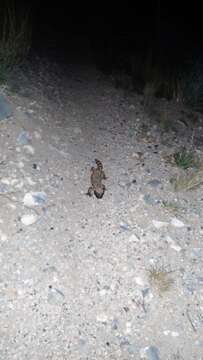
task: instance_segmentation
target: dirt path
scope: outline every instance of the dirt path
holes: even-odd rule
[[[14,74],[6,91],[7,96],[13,108],[13,117],[1,122],[0,147],[1,158],[0,201],[0,260],[1,264],[0,293],[0,360],[89,359],[148,359],[152,360],[203,359],[203,287],[202,261],[203,255],[202,186],[191,191],[176,193],[169,179],[182,171],[164,159],[181,145],[193,145],[201,156],[203,147],[195,145],[195,136],[200,136],[202,119],[194,130],[177,121],[182,113],[172,107],[167,108],[167,116],[175,121],[176,128],[163,131],[144,109],[141,96],[114,88],[110,82],[92,66],[62,68],[38,58],[35,64]],[[90,171],[96,157],[102,161],[107,177],[105,181],[106,191],[102,199],[86,197],[86,193],[90,183]],[[27,202],[28,197],[35,202]]]

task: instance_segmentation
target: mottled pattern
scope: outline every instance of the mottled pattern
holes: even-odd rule
[[[106,189],[104,184],[101,181],[106,179],[105,171],[104,173],[102,162],[97,159],[95,159],[96,164],[97,166],[96,168],[92,167],[91,170],[91,185],[88,190],[87,195],[92,196],[93,194],[94,193],[96,197],[100,199],[103,197],[105,190]]]

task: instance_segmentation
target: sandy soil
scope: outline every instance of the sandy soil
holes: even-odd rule
[[[11,104],[13,116],[0,122],[0,202],[0,360],[28,360],[61,359],[76,360],[131,359],[198,360],[203,359],[203,223],[203,197],[201,184],[189,191],[175,191],[171,178],[196,171],[203,178],[201,169],[182,170],[172,162],[174,153],[183,146],[194,151],[201,160],[203,148],[202,118],[199,114],[196,124],[190,124],[191,113],[180,104],[169,103],[163,100],[153,100],[147,107],[143,105],[143,97],[129,91],[115,88],[111,80],[100,73],[95,67],[86,65],[59,65],[37,58],[13,74],[7,87],[2,90]],[[90,171],[96,157],[102,161],[107,177],[105,181],[106,191],[102,199],[88,197],[86,193],[90,183]]]

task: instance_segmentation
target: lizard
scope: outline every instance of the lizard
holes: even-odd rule
[[[105,185],[102,182],[102,180],[106,180],[107,178],[103,169],[103,165],[101,161],[97,159],[95,159],[95,164],[96,162],[97,167],[92,167],[91,170],[91,175],[90,177],[91,185],[88,190],[87,193],[88,196],[92,196],[94,194],[99,199],[101,199],[103,196],[106,189]]]

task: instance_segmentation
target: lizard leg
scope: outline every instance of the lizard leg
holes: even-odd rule
[[[93,194],[93,188],[91,187],[90,186],[86,194],[87,195],[91,197]]]

